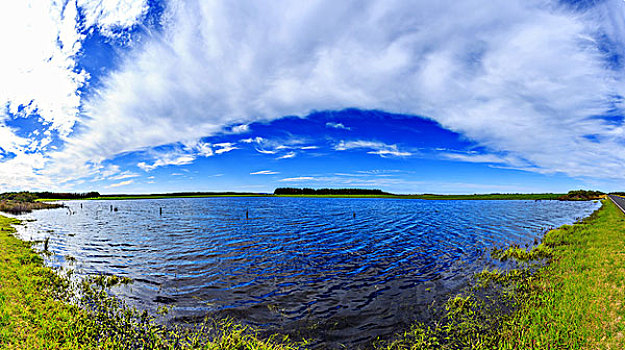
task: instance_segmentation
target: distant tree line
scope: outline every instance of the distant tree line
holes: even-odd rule
[[[77,193],[68,193],[46,192],[33,192],[24,191],[20,192],[9,192],[0,194],[0,200],[7,200],[21,202],[33,202],[38,199],[81,199],[98,197],[101,195],[97,192]]]
[[[274,195],[388,195],[390,194],[379,189],[368,189],[348,188],[336,189],[324,188],[320,189],[304,188],[293,188],[286,187],[282,188],[276,188],[274,191]]]
[[[52,199],[81,199],[101,197],[100,193],[95,191],[83,193],[68,193],[46,192],[34,192],[39,198]]]

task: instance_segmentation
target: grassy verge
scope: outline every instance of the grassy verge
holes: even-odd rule
[[[155,323],[150,316],[127,307],[108,294],[106,289],[127,281],[112,276],[92,278],[79,284],[81,293],[75,294],[76,288],[69,281],[43,265],[42,259],[33,249],[30,243],[24,242],[13,236],[15,230],[11,225],[19,224],[17,220],[0,216],[0,348],[5,349],[260,349],[285,350],[297,348],[286,338],[276,336],[262,341],[252,329],[226,321],[208,321],[193,327],[166,328]]]
[[[443,308],[441,318],[429,324],[418,324],[392,341],[374,344],[380,349],[624,349],[625,321],[625,217],[611,201],[604,201],[603,207],[588,218],[572,226],[567,225],[546,234],[542,243],[529,251],[516,247],[493,253],[493,258],[518,261],[518,268],[510,271],[484,271],[476,276],[477,283],[474,288],[449,299]],[[133,348],[156,349],[296,349],[303,345],[290,345],[288,338],[261,340],[253,330],[227,322],[207,323],[191,328],[167,329],[158,325],[147,315],[125,307],[106,293],[106,288],[118,282],[115,278],[94,278],[91,283],[83,283],[79,307],[69,302],[76,299],[68,282],[44,266],[30,245],[12,236],[14,220],[0,216],[0,348],[15,349],[33,348],[48,349],[116,349]]]
[[[586,219],[572,226],[567,225],[547,233],[542,243],[529,251],[516,247],[503,251],[495,251],[492,257],[503,260],[512,259],[518,261],[518,268],[510,271],[484,271],[476,276],[477,284],[473,289],[449,299],[444,308],[442,318],[431,324],[418,324],[392,342],[377,344],[378,349],[619,349],[625,348],[625,323],[623,319],[625,310],[625,215],[610,201],[606,199],[602,208]],[[542,264],[547,259],[548,265]]]

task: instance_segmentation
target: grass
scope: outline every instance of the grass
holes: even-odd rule
[[[0,200],[0,211],[13,214],[19,214],[31,212],[31,211],[41,209],[49,209],[62,207],[62,205],[52,203],[38,202],[39,201],[30,202],[10,200]]]
[[[148,314],[128,307],[108,294],[107,290],[116,285],[130,283],[128,279],[111,276],[95,276],[78,284],[78,290],[68,277],[62,277],[49,268],[43,266],[43,261],[30,244],[14,237],[15,230],[11,225],[19,224],[18,220],[0,216],[0,348],[5,349],[237,349],[282,350],[297,349],[286,337],[275,336],[262,340],[253,329],[225,320],[216,321],[208,320],[193,327],[177,327],[167,328],[156,323]]]
[[[574,225],[567,225],[547,233],[542,243],[528,251],[517,247],[502,251],[493,251],[493,257],[501,260],[512,259],[518,262],[518,267],[510,271],[486,270],[476,275],[476,285],[471,289],[449,299],[444,308],[441,318],[429,324],[417,324],[394,340],[377,344],[376,348],[389,350],[420,349],[619,349],[625,348],[625,304],[625,216],[611,201],[605,200],[602,208],[586,219]],[[549,264],[536,263],[546,259]]]
[[[418,324],[390,341],[377,341],[372,347],[389,350],[420,349],[619,349],[625,348],[625,215],[607,199],[600,210],[581,222],[548,232],[541,243],[530,250],[514,247],[504,250],[493,251],[492,258],[517,261],[517,268],[509,271],[486,270],[476,275],[476,286],[450,298],[438,313],[440,317],[427,324]],[[107,294],[107,289],[130,281],[110,276],[98,276],[82,283],[80,296],[78,300],[69,282],[42,265],[42,260],[30,244],[13,237],[15,220],[0,216],[0,348],[13,349],[35,348],[46,349],[117,349],[132,348],[155,349],[286,349],[305,348],[305,344],[294,344],[287,338],[276,336],[261,340],[254,330],[228,321],[208,321],[190,328],[166,328],[155,323],[149,315],[127,307]]]

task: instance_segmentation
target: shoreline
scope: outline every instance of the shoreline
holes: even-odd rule
[[[493,258],[503,260],[515,260],[519,266],[508,271],[486,270],[475,275],[477,286],[468,292],[458,294],[447,301],[443,317],[432,325],[418,324],[392,342],[383,344],[378,349],[392,350],[425,349],[551,349],[621,349],[625,343],[625,306],[621,302],[625,297],[625,214],[611,201],[606,199],[594,213],[572,225],[564,225],[545,234],[541,243],[528,250],[513,246],[506,250],[494,252]],[[496,302],[483,297],[484,291],[490,288],[497,291]]]
[[[618,231],[612,232],[612,236],[623,237],[614,244],[625,244],[625,215],[607,199],[600,208],[587,218],[573,225],[566,225],[546,233],[541,244],[534,247],[524,256],[521,251],[513,247],[506,252],[508,258],[523,262],[524,258],[547,258],[550,263],[525,276],[522,269],[504,272],[494,271],[484,271],[477,279],[495,285],[499,291],[511,290],[515,293],[502,295],[513,298],[516,311],[510,315],[494,313],[495,319],[478,311],[482,306],[470,295],[458,295],[449,299],[446,305],[447,316],[456,317],[438,325],[445,326],[450,333],[464,345],[475,344],[476,339],[502,349],[525,348],[551,348],[555,345],[564,344],[576,349],[585,342],[590,345],[604,344],[599,336],[589,337],[588,331],[599,333],[603,337],[614,336],[608,340],[621,345],[624,326],[617,322],[608,331],[600,332],[606,321],[601,313],[589,312],[585,304],[575,303],[580,288],[587,288],[591,295],[599,296],[604,290],[593,290],[592,285],[604,285],[600,283],[573,283],[563,286],[558,284],[563,279],[576,279],[581,273],[557,274],[563,272],[558,267],[562,260],[571,260],[571,254],[584,256],[588,251],[576,252],[586,240],[576,241],[591,229],[605,234],[604,225],[617,226]],[[57,293],[64,288],[61,279],[53,269],[43,266],[43,261],[31,244],[14,236],[15,230],[11,225],[19,221],[0,215],[0,251],[5,260],[0,262],[3,283],[0,287],[0,325],[19,325],[19,329],[12,327],[0,327],[0,345],[8,344],[8,348],[35,347],[50,343],[50,335],[59,347],[77,348],[77,341],[90,341],[74,330],[93,326],[85,315],[90,312],[58,299]],[[372,345],[379,349],[415,349],[437,347],[444,349],[452,345],[436,328],[417,324],[409,331],[391,341]],[[260,341],[248,328],[251,337],[247,340],[262,345],[267,349],[295,349],[287,342]],[[581,329],[570,326],[570,314],[590,323]],[[618,277],[619,289],[625,289],[625,268]],[[606,256],[593,246],[595,257],[609,260],[611,256]],[[594,271],[583,263],[578,265],[592,277]],[[625,310],[619,306],[618,315],[607,313],[613,320]],[[562,290],[573,291],[562,301]],[[584,318],[589,313],[601,321],[595,321]],[[12,246],[17,250],[12,256],[6,248]],[[37,301],[26,305],[20,305],[22,300]],[[618,291],[618,296],[625,298],[625,291]],[[26,293],[19,298],[15,298],[16,292]],[[54,316],[50,320],[46,319],[51,311]],[[544,323],[534,324],[537,317]],[[7,273],[16,269],[21,272]],[[551,328],[543,329],[545,323]],[[228,336],[224,329],[221,335]],[[14,275],[23,276],[16,280]],[[615,297],[608,300],[622,300]],[[476,320],[477,316],[487,318]],[[602,271],[597,278],[605,275]],[[493,323],[501,326],[493,328]],[[29,282],[20,287],[23,281]],[[525,292],[518,291],[525,288]]]

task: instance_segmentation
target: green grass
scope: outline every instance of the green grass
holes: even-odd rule
[[[373,343],[374,348],[391,350],[420,349],[625,349],[625,215],[607,199],[600,210],[581,222],[548,232],[541,243],[529,251],[515,246],[505,250],[493,251],[492,256],[497,259],[518,261],[518,268],[510,271],[486,270],[476,276],[476,286],[450,298],[437,314],[441,316],[427,324],[417,324],[392,340]],[[149,315],[126,307],[106,293],[106,289],[128,281],[112,277],[95,277],[82,285],[81,308],[70,303],[73,295],[68,281],[42,265],[42,260],[30,245],[12,236],[15,220],[0,216],[0,348],[13,349],[120,349],[138,347],[149,349],[286,349],[306,348],[304,344],[293,344],[289,339],[277,336],[262,340],[254,330],[228,321],[206,322],[193,329],[165,328],[155,323]]]
[[[552,263],[541,269],[527,284],[528,291],[519,295],[519,309],[503,330],[501,338],[501,348],[506,349],[535,348],[550,349],[559,348],[592,349],[624,349],[625,315],[625,225],[625,216],[611,201],[606,200],[602,209],[581,224],[566,226],[561,229],[550,232],[545,238],[543,244],[553,250]]]
[[[15,230],[11,225],[19,224],[17,220],[0,216],[0,349],[235,349],[286,350],[298,348],[285,337],[276,335],[266,339],[260,339],[254,329],[236,324],[228,320],[213,321],[209,320],[190,328],[178,327],[166,328],[158,324],[147,314],[128,307],[108,294],[107,289],[119,284],[127,284],[129,280],[112,276],[96,276],[78,284],[80,293],[67,277],[61,277],[52,270],[43,266],[42,258],[34,251],[30,243],[24,242],[13,236]]]
[[[625,242],[625,215],[610,201],[606,199],[602,208],[580,223],[564,226],[547,234],[542,243],[528,251],[518,247],[493,252],[493,257],[504,260],[513,259],[518,262],[518,268],[510,271],[487,270],[477,274],[475,287],[449,299],[445,305],[441,317],[430,324],[417,324],[394,340],[377,344],[377,348],[390,350],[419,349],[619,349],[625,348]],[[537,263],[545,259],[549,260],[547,265]]]

